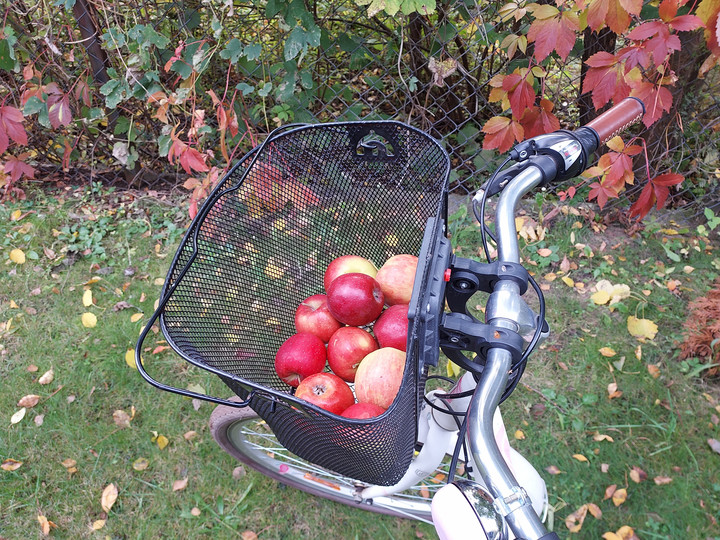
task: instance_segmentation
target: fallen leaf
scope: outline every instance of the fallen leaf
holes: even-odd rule
[[[573,286],[574,288],[575,284],[574,280],[567,276],[563,276],[561,279],[567,286],[572,288]]]
[[[604,290],[600,290],[591,295],[591,301],[597,305],[602,305],[606,304],[610,301],[611,297],[608,291]]]
[[[615,506],[619,506],[625,502],[627,498],[627,489],[623,488],[615,490],[612,496],[612,501]]]
[[[241,533],[241,539],[244,540],[257,540],[258,536],[255,532],[250,530],[247,530]]]
[[[655,379],[657,379],[660,375],[660,371],[658,366],[654,364],[648,364],[647,367],[648,373]]]
[[[597,442],[603,441],[614,442],[614,439],[610,436],[606,434],[600,434],[597,430],[593,436],[593,440]]]
[[[39,369],[36,365],[32,364],[27,367],[27,371],[30,372],[37,372]]]
[[[51,383],[54,379],[54,371],[55,370],[51,369],[47,371],[38,379],[38,383],[42,385],[46,385]]]
[[[616,355],[616,351],[613,349],[609,347],[603,347],[599,349],[600,354],[605,357],[612,357]]]
[[[67,469],[77,466],[77,461],[71,458],[67,458],[60,463]]]
[[[246,472],[243,466],[238,466],[233,469],[232,474],[233,479],[238,480],[242,478],[246,475]]]
[[[541,248],[537,250],[538,255],[540,255],[542,257],[549,257],[553,253],[551,249],[545,248]]]
[[[187,432],[183,435],[185,439],[185,440],[190,441],[198,437],[198,433],[195,431],[192,430]]]
[[[720,454],[720,441],[717,440],[713,438],[711,438],[706,440],[712,450],[717,453]]]
[[[632,481],[639,483],[647,479],[647,473],[643,470],[637,466],[633,466],[631,471],[629,475]]]
[[[163,435],[159,435],[156,440],[157,446],[158,446],[160,450],[162,450],[168,445],[169,441],[167,437]]]
[[[109,513],[112,507],[115,503],[117,499],[118,495],[118,491],[116,487],[113,482],[104,488],[101,498],[101,505],[104,512]]]
[[[137,471],[142,471],[147,469],[149,465],[149,460],[143,457],[142,457],[135,460],[132,465],[133,469]]]
[[[639,319],[634,316],[629,316],[627,320],[627,327],[630,334],[638,339],[642,341],[655,339],[654,338],[657,333],[658,327],[654,322],[648,319]]]
[[[187,486],[188,482],[188,478],[186,477],[184,478],[179,480],[175,480],[173,483],[172,488],[173,491],[179,491],[184,490]]]
[[[608,394],[608,399],[613,399],[618,398],[622,396],[622,391],[617,390],[617,383],[613,382],[613,383],[608,384],[607,390]]]
[[[577,460],[581,462],[588,462],[588,460],[584,455],[580,454],[573,454],[572,457]]]
[[[197,517],[201,515],[201,512],[199,508],[197,507],[193,507],[190,512],[193,516]]]
[[[22,466],[23,462],[11,458],[7,458],[0,464],[0,468],[6,471],[14,471]]]
[[[544,274],[544,279],[549,282],[553,282],[557,277],[557,275],[556,274],[551,272],[545,275]]]
[[[113,419],[115,424],[119,427],[123,428],[130,427],[130,423],[131,417],[123,410],[115,410],[113,413]]]
[[[43,515],[41,514],[37,516],[37,519],[40,525],[43,535],[48,536],[50,533],[50,521]]]
[[[128,366],[134,369],[137,369],[136,361],[135,360],[135,351],[131,349],[128,349],[125,354],[125,361]]]
[[[98,530],[102,529],[105,525],[107,520],[101,519],[94,521],[90,527],[94,530]]]
[[[545,469],[549,474],[554,475],[561,474],[562,472],[557,466],[553,465],[546,467]]]
[[[114,311],[118,311],[131,308],[132,306],[128,302],[123,300],[118,302],[113,306],[112,310]]]
[[[82,324],[87,328],[94,328],[97,324],[97,317],[93,313],[89,312],[85,312],[81,318]]]
[[[37,426],[41,426],[43,424],[44,420],[44,414],[40,415],[38,415],[34,418],[34,422]]]
[[[83,299],[82,299],[84,307],[89,307],[94,304],[93,299],[93,294],[91,289],[88,289],[84,291],[83,295]]]
[[[430,492],[428,488],[425,484],[421,484],[420,491],[421,496],[426,499],[430,499]]]
[[[518,429],[517,431],[516,429],[514,436],[516,440],[524,440],[526,437],[523,431]]]
[[[588,505],[584,504],[574,512],[567,516],[565,520],[566,526],[570,532],[575,533],[579,532],[582,528],[584,521],[588,511]]]
[[[605,463],[602,463],[600,467],[602,473],[607,473],[609,470],[609,464]]]
[[[141,311],[140,313],[134,313],[130,318],[131,322],[134,323],[142,319],[144,315]]]
[[[23,406],[21,409],[16,412],[11,416],[11,421],[10,419],[11,424],[16,424],[20,422],[24,417],[26,413],[27,409]]]
[[[606,500],[612,497],[612,496],[617,489],[617,485],[613,483],[613,485],[608,486],[605,491],[605,495],[603,500]]]
[[[672,478],[665,476],[657,476],[653,479],[656,485],[665,485],[670,483],[674,480]]]
[[[602,515],[602,512],[600,508],[594,503],[588,503],[587,506],[588,506],[588,510],[593,517],[597,519],[601,519]]]
[[[11,250],[9,257],[11,261],[17,264],[24,264],[26,261],[26,257],[24,252],[20,249],[15,249]]]
[[[571,268],[570,263],[567,257],[568,256],[564,256],[562,262],[561,260],[560,267],[559,267],[562,272],[567,273],[570,269]]]
[[[21,397],[23,398],[18,401],[17,406],[22,407],[32,408],[39,402],[40,396],[32,394]]]

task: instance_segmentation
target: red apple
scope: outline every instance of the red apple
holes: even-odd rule
[[[326,348],[322,340],[313,334],[304,332],[293,335],[284,342],[277,351],[275,358],[275,369],[279,377],[290,386],[297,387],[302,380],[310,375],[320,372],[325,368],[326,360]]]
[[[406,354],[402,351],[386,346],[371,353],[363,359],[356,373],[355,382],[355,391],[359,402],[371,403],[387,409],[392,403],[396,396],[401,384],[405,366]]]
[[[418,257],[413,255],[401,254],[392,257],[385,262],[378,272],[375,278],[380,285],[385,297],[385,301],[388,305],[403,304],[409,304],[411,298],[416,271],[418,263]]]
[[[326,293],[328,290],[332,281],[341,275],[349,273],[362,273],[374,278],[378,271],[374,264],[369,260],[356,255],[344,255],[333,260],[328,266],[324,275],[324,286]]]
[[[326,344],[332,335],[342,326],[332,315],[329,311],[327,305],[327,296],[323,294],[318,294],[306,298],[298,307],[295,313],[295,325],[297,332],[308,332],[317,336]]]
[[[365,356],[379,347],[371,334],[361,328],[349,326],[339,328],[328,341],[327,353],[329,366],[336,375],[349,382],[354,382],[357,369],[360,363]]]
[[[409,306],[406,304],[397,304],[389,307],[382,313],[373,326],[373,331],[380,347],[392,347],[406,352],[409,320],[408,319],[408,310]]]
[[[300,382],[295,393],[295,397],[305,400],[321,408],[338,415],[354,404],[355,399],[352,391],[345,381],[336,375],[326,372],[322,372],[308,376]]]
[[[378,283],[371,277],[366,274],[358,273],[350,273],[341,275],[333,280],[328,291],[328,307],[331,314],[342,323],[353,326],[361,326],[369,324],[379,317],[384,305],[384,296]]]
[[[382,414],[386,410],[375,404],[359,402],[352,405],[340,415],[344,417],[358,419],[364,419],[373,418]]]

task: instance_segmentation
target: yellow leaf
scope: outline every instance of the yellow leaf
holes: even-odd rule
[[[545,280],[549,282],[553,282],[557,277],[557,275],[556,274],[551,272],[551,273],[546,274],[544,277]]]
[[[16,249],[11,250],[9,257],[11,261],[17,264],[24,264],[26,261],[26,257],[24,252],[20,249]]]
[[[625,502],[627,498],[627,489],[623,488],[615,490],[612,496],[612,501],[615,506],[619,506]]]
[[[134,461],[132,466],[134,470],[138,471],[142,471],[148,468],[149,464],[149,460],[143,457],[139,458]]]
[[[11,416],[11,421],[10,419],[11,424],[16,424],[20,422],[24,417],[26,413],[27,409],[23,406],[21,409],[16,412]]]
[[[172,490],[175,491],[179,491],[183,490],[187,487],[188,481],[187,477],[173,482]]]
[[[101,505],[104,512],[109,513],[112,507],[115,503],[117,499],[118,495],[118,491],[116,486],[112,483],[107,485],[103,491],[101,498]]]
[[[515,433],[514,435],[515,439],[520,440],[524,440],[526,437],[523,431],[518,429]]]
[[[156,442],[160,450],[162,450],[167,446],[169,442],[168,438],[163,435],[159,435],[156,440]]]
[[[639,344],[635,350],[635,355],[638,360],[641,360],[642,358],[642,346],[640,345]]]
[[[94,304],[93,303],[93,296],[92,291],[91,289],[87,289],[83,294],[83,304],[85,307],[89,307]]]
[[[77,461],[71,458],[67,458],[60,463],[67,469],[77,466]]]
[[[41,527],[42,533],[46,536],[50,534],[50,523],[48,519],[43,515],[39,515],[38,514],[37,519]]]
[[[11,299],[9,304],[11,309],[19,309],[19,307],[17,303],[13,300],[12,301]]]
[[[573,458],[581,462],[588,462],[588,460],[584,455],[580,454],[573,454]]]
[[[627,327],[630,334],[638,339],[642,341],[655,339],[654,338],[657,333],[658,327],[653,321],[646,319],[639,319],[634,316],[629,316],[627,320]]]
[[[567,276],[564,276],[560,279],[569,287],[573,287],[576,285],[575,284],[574,280]]]
[[[17,209],[11,213],[11,221],[15,221],[19,220],[22,214],[21,210]]]
[[[602,535],[603,540],[624,540],[614,532],[607,532]]]
[[[597,442],[603,441],[614,442],[614,440],[611,436],[604,434],[600,434],[599,432],[595,432],[593,436],[593,440]]]
[[[103,528],[105,526],[106,520],[102,519],[101,519],[94,521],[92,524],[92,529],[95,530],[99,530]]]
[[[11,458],[6,458],[0,466],[0,468],[6,471],[12,471],[17,470],[21,465],[22,467],[23,462],[15,460]]]
[[[609,347],[603,347],[599,349],[600,354],[605,357],[612,357],[616,355],[616,351]]]
[[[134,369],[137,369],[137,367],[135,359],[135,354],[134,350],[130,349],[128,349],[125,354],[125,361],[128,366]]]
[[[660,375],[660,371],[658,366],[654,364],[648,364],[647,367],[648,372],[653,378],[657,379]]]
[[[597,305],[603,305],[609,302],[611,298],[609,293],[605,290],[599,290],[590,297],[593,302]]]
[[[54,371],[55,370],[51,369],[47,371],[38,379],[38,383],[42,385],[46,385],[51,383],[54,379]]]
[[[87,328],[94,328],[97,323],[97,317],[93,313],[89,312],[85,312],[82,316],[81,320],[83,325]]]
[[[597,519],[601,519],[602,515],[602,512],[600,508],[594,503],[588,503],[588,509],[590,513],[593,517]]]
[[[451,361],[449,359],[446,368],[448,377],[455,378],[459,377],[461,370],[461,368]]]
[[[143,313],[134,313],[130,318],[131,322],[136,322],[142,319],[143,317]]]
[[[633,538],[634,534],[634,530],[630,527],[626,525],[625,525],[616,531],[616,533],[620,538],[622,540],[630,540]]]

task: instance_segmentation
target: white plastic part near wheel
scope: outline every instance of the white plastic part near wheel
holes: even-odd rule
[[[319,467],[292,454],[279,443],[267,424],[250,408],[236,408],[220,405],[213,412],[210,418],[210,428],[214,439],[227,453],[268,477],[311,494],[357,508],[398,517],[410,518],[431,523],[431,498],[444,483],[447,473],[439,470],[435,479],[397,494],[359,501],[357,495],[366,485]]]

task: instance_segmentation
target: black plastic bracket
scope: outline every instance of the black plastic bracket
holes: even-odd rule
[[[490,263],[482,263],[469,259],[454,257],[450,265],[450,271],[446,291],[447,304],[451,311],[461,313],[467,313],[466,304],[470,297],[477,292],[492,292],[496,283],[501,280],[509,280],[518,284],[521,296],[527,291],[529,275],[526,269],[518,263],[503,262],[497,261]]]

